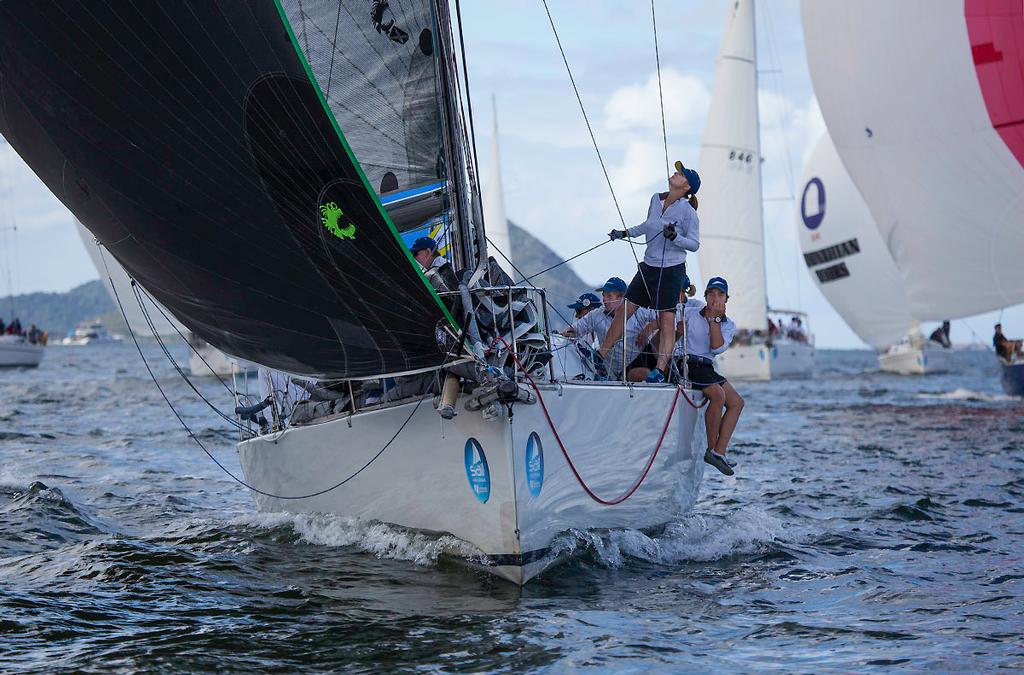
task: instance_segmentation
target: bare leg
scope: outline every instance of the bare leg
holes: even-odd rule
[[[627,381],[634,382],[643,382],[650,371],[644,368],[633,368],[629,370],[627,377]]]
[[[604,340],[598,349],[598,353],[603,359],[607,357],[611,348],[622,336],[625,322],[629,320],[636,311],[637,306],[627,300],[623,301],[616,310],[615,315],[608,332]]]
[[[718,439],[722,417],[722,408],[725,402],[725,393],[722,387],[716,384],[704,388],[702,392],[709,400],[705,414],[705,418],[708,446],[708,448],[714,448]]]
[[[725,398],[725,412],[722,418],[716,443],[712,446],[715,451],[722,455],[726,454],[728,444],[737,425],[742,410],[744,406],[744,400],[730,383],[726,382],[721,385]]]
[[[657,367],[664,372],[666,372],[675,341],[675,311],[660,311],[658,317],[659,329],[658,344],[659,342],[658,352]]]

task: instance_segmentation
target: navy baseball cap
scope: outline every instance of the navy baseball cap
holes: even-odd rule
[[[709,290],[716,288],[722,291],[728,296],[728,283],[723,277],[712,277],[708,282],[705,293]]]
[[[437,243],[433,238],[426,236],[425,237],[421,237],[415,240],[410,250],[413,255],[424,250],[437,250]]]
[[[587,292],[581,295],[577,301],[567,306],[575,310],[579,310],[591,307],[595,307],[601,305],[601,301],[595,294]]]
[[[606,281],[604,285],[596,290],[600,292],[617,292],[626,293],[628,286],[624,280],[618,277],[611,277]]]
[[[699,189],[701,182],[699,175],[695,170],[684,167],[681,161],[676,161],[674,165],[678,172],[685,176],[690,185],[690,194],[696,194]]]

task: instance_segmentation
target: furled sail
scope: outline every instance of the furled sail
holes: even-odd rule
[[[878,350],[897,342],[915,327],[902,286],[902,278],[876,228],[869,209],[845,169],[827,133],[816,144],[804,169],[801,198],[796,213],[796,224],[805,261],[817,286],[848,325],[862,340]]]
[[[902,275],[911,313],[920,320],[937,320],[972,315],[1024,301],[1024,266],[1019,263],[1024,245],[1024,113],[1024,9],[1019,2],[991,2],[987,0],[803,0],[802,15],[807,54],[815,91],[831,136],[843,162],[871,210],[875,222]]]
[[[228,353],[283,371],[326,377],[357,377],[435,367],[445,360],[435,331],[452,319],[419,270],[385,212],[346,139],[341,121],[357,113],[328,107],[285,9],[273,0],[150,3],[44,0],[0,2],[0,131],[54,193],[146,289],[193,332]],[[335,3],[338,35],[363,37],[368,46],[351,59],[385,54],[395,41],[397,22],[408,3],[390,2],[396,23],[373,29],[370,2],[350,16]],[[411,127],[402,130],[406,165],[395,177],[412,183],[427,177],[428,150],[409,150]]]
[[[715,75],[714,87],[700,154],[701,189],[698,195],[701,242],[698,256],[701,273],[705,279],[715,276],[726,277],[730,285],[729,315],[741,329],[765,330],[767,326],[767,305],[764,260],[762,198],[754,17],[753,0],[738,0],[729,4]]]
[[[484,220],[487,227],[487,237],[495,250],[491,254],[500,262],[503,267],[507,266],[506,258],[514,264],[514,261],[504,200],[499,149],[499,139],[496,102],[493,106],[494,113],[490,168],[487,188],[483,198]]]

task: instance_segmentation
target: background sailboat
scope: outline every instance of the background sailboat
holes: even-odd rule
[[[838,154],[871,211],[875,223],[900,272],[910,314],[920,321],[960,318],[1024,302],[1024,267],[1019,262],[1024,245],[1024,62],[1024,10],[1017,4],[951,0],[864,1],[804,0],[802,16],[810,72],[821,109]]]
[[[839,314],[860,338],[879,352],[881,370],[905,374],[921,374],[946,370],[952,361],[949,349],[929,348],[920,335],[919,323],[912,315],[903,290],[903,280],[876,227],[870,211],[843,165],[829,137],[826,133],[820,138],[805,164],[799,208],[796,214],[796,224],[805,262],[815,283]]]
[[[731,286],[728,313],[744,336],[717,358],[719,370],[728,378],[766,380],[774,377],[811,375],[814,367],[814,343],[793,342],[782,337],[769,341],[765,259],[757,64],[755,36],[755,8],[753,0],[738,0],[729,4],[715,75],[715,82],[701,149],[699,168],[702,178],[699,209],[701,244],[698,255],[701,274],[705,277],[725,276]]]

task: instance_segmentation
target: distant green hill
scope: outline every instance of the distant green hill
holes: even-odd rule
[[[66,335],[79,322],[100,318],[109,331],[127,334],[127,329],[119,311],[110,299],[104,281],[97,279],[81,285],[65,293],[33,293],[14,296],[15,313],[26,329],[33,323],[54,337]],[[548,300],[567,318],[571,318],[571,311],[565,307],[582,293],[594,289],[595,285],[586,283],[578,277],[569,265],[563,265],[532,280],[538,286],[546,289]],[[518,266],[524,274],[531,274],[560,262],[561,258],[539,240],[510,221],[510,235]],[[11,300],[8,296],[0,299],[0,316],[8,323],[11,319]],[[555,313],[551,312],[550,317],[557,327],[561,325]],[[519,276],[506,269],[517,281]],[[496,256],[502,264],[503,259]]]
[[[50,333],[51,338],[64,336],[80,322],[100,318],[108,329],[114,332],[125,332],[123,319],[108,295],[103,282],[98,279],[81,285],[65,293],[34,293],[18,295],[13,297],[14,316],[18,317],[26,330],[33,324]],[[11,296],[0,298],[0,315],[7,324],[11,321]]]

